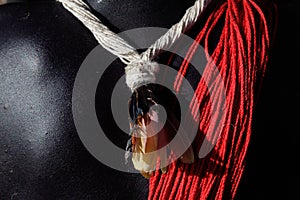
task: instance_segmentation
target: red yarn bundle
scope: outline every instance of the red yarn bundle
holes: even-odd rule
[[[224,20],[218,43],[210,56],[216,67],[207,64],[190,105],[192,114],[196,109],[200,109],[199,132],[194,141],[194,148],[198,153],[205,138],[210,141],[216,140],[212,135],[206,134],[210,125],[216,130],[221,130],[220,135],[212,151],[206,157],[196,159],[193,164],[185,164],[179,161],[171,164],[168,168],[167,173],[163,174],[158,169],[150,179],[149,194],[148,200],[165,199],[234,199],[245,165],[245,158],[250,140],[253,115],[260,88],[265,74],[274,31],[276,7],[274,3],[260,0],[225,0],[214,4],[198,19],[204,21],[203,25],[195,38],[195,42],[190,48],[181,65],[174,87],[175,91],[180,91],[182,80],[181,75],[185,75],[190,65],[190,61],[194,58],[195,50],[200,44],[208,53],[211,40],[211,34],[220,20]],[[223,123],[212,120],[212,111],[216,109],[212,105],[224,110],[225,116]],[[209,97],[211,93],[218,95],[221,91],[221,83],[225,89],[226,100],[224,101],[217,95]],[[213,105],[209,98],[216,98],[217,103]]]

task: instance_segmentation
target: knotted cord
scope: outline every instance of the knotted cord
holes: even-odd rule
[[[64,7],[83,23],[92,33],[101,46],[111,53],[117,56],[121,61],[127,65],[126,70],[126,82],[128,86],[132,91],[142,84],[152,83],[155,82],[155,71],[157,71],[157,65],[151,63],[152,61],[161,49],[167,49],[179,39],[182,33],[183,33],[196,22],[207,1],[205,0],[196,0],[193,6],[187,9],[184,15],[180,21],[172,26],[167,32],[155,41],[147,50],[140,54],[127,42],[117,34],[113,32],[106,26],[94,15],[92,13],[88,5],[81,0],[57,0],[62,3]],[[154,71],[152,65],[156,66]],[[137,74],[141,71],[141,74]],[[146,80],[145,77],[149,77]]]

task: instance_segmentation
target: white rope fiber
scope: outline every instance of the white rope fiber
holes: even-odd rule
[[[117,56],[121,61],[127,65],[125,69],[127,86],[133,91],[138,87],[144,84],[155,82],[155,75],[158,71],[158,64],[152,61],[161,49],[167,49],[171,47],[189,27],[195,23],[207,3],[207,0],[196,0],[193,6],[192,6],[186,10],[185,14],[179,22],[175,24],[151,46],[147,50],[141,54],[138,53],[135,48],[130,45],[118,35],[110,30],[96,17],[92,14],[88,5],[81,0],[57,0],[62,3],[64,7],[82,22],[93,34],[95,38],[104,49]]]
[[[150,60],[157,56],[158,52],[162,49],[169,49],[179,38],[182,34],[196,22],[200,14],[204,8],[206,0],[196,0],[196,1],[193,6],[187,9],[184,16],[181,19],[177,24],[175,24],[162,36],[152,45],[144,52],[141,54],[142,58],[146,60]]]

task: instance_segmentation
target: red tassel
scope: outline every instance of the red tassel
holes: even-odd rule
[[[206,134],[209,126],[213,126],[217,130],[221,130],[221,134],[212,152],[202,159],[196,159],[194,164],[187,164],[176,162],[170,165],[166,174],[162,174],[159,170],[150,178],[149,193],[149,200],[164,199],[234,199],[245,165],[245,158],[250,140],[253,114],[259,92],[266,69],[273,31],[273,26],[277,20],[272,21],[277,14],[269,12],[275,9],[273,4],[268,4],[264,1],[256,0],[227,0],[221,2],[212,9],[208,7],[208,12],[198,19],[206,21],[197,35],[194,42],[181,65],[174,87],[175,91],[179,92],[182,82],[181,75],[185,76],[197,47],[201,44],[208,53],[211,45],[211,34],[220,20],[224,20],[224,25],[218,43],[211,56],[221,76],[216,76],[215,69],[211,64],[207,65],[190,104],[191,113],[200,108],[200,115],[199,133],[194,142],[194,148],[199,150],[205,137],[210,141],[214,140],[213,136]],[[212,121],[211,104],[207,82],[214,95],[221,92],[221,81],[225,84],[226,99],[225,103],[221,101],[215,106],[223,106],[226,116],[223,124]],[[207,18],[203,16],[208,14]]]

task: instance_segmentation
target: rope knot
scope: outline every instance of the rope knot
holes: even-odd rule
[[[133,91],[139,87],[150,83],[154,83],[156,80],[155,74],[159,72],[159,66],[157,62],[153,62],[145,60],[140,59],[135,61],[134,61],[129,64],[125,67],[126,81],[127,86]]]

